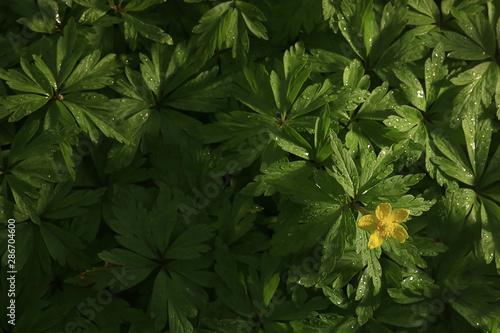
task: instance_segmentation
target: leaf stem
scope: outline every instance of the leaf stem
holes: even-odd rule
[[[355,205],[354,208],[355,208],[363,214],[365,215],[370,214],[372,214],[366,210],[362,207]]]

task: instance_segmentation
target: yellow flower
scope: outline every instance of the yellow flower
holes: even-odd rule
[[[376,207],[375,215],[370,214],[361,217],[358,222],[358,227],[367,231],[374,231],[369,239],[368,248],[372,249],[380,246],[387,236],[395,240],[400,243],[404,243],[408,236],[407,231],[399,224],[407,219],[409,215],[409,211],[405,209],[397,209],[393,211],[391,205],[387,203],[382,203]]]

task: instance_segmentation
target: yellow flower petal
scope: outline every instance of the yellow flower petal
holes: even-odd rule
[[[368,248],[371,249],[378,247],[382,244],[385,239],[385,237],[381,236],[379,232],[378,231],[374,231],[376,232],[373,232],[369,239]]]
[[[358,227],[363,230],[370,231],[375,231],[380,221],[375,215],[369,214],[371,215],[366,215],[361,217],[358,221]]]
[[[391,212],[391,205],[388,203],[382,203],[377,206],[376,209],[375,213],[378,219],[381,220],[388,218]]]
[[[404,221],[408,218],[409,214],[409,211],[405,209],[396,209],[390,213],[389,220],[393,223],[400,223]]]
[[[409,237],[407,231],[400,225],[394,225],[394,230],[390,237],[400,243],[404,243],[407,238]]]

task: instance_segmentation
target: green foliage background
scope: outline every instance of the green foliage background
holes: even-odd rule
[[[5,315],[0,322],[2,332],[200,332],[301,332],[500,332],[500,70],[500,1],[474,0],[342,0],[250,0],[246,1],[170,0],[5,0],[0,3],[0,221],[16,218],[17,325],[8,326]],[[369,233],[356,228],[356,221],[384,201],[411,212],[404,225],[411,237],[402,245],[388,238],[380,248],[367,250]],[[0,232],[1,264],[0,307],[7,307],[7,227]]]

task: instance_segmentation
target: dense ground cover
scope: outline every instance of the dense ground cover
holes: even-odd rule
[[[500,70],[500,1],[476,0],[342,0],[251,0],[247,1],[169,0],[14,0],[0,2],[0,218],[5,225],[0,232],[1,263],[0,306],[8,312],[0,321],[2,332],[148,332],[308,333],[339,332],[500,332]]]

